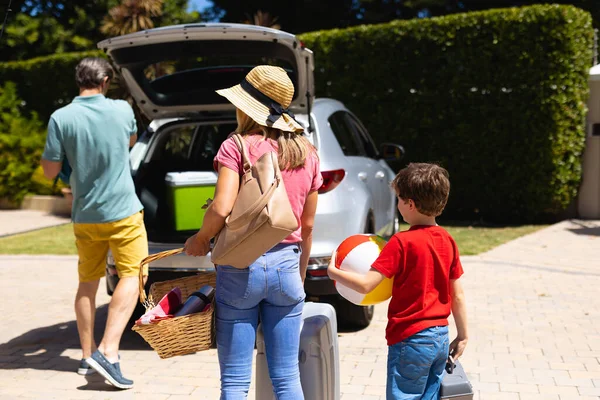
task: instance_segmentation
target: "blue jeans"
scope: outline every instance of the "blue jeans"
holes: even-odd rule
[[[246,399],[250,387],[257,326],[260,318],[264,333],[266,357],[270,376],[277,400],[304,400],[300,381],[298,356],[302,313],[305,295],[299,269],[300,249],[297,244],[279,244],[263,255],[247,268],[239,269],[229,266],[217,266],[216,315],[216,336],[221,375],[221,400]]]
[[[435,400],[439,399],[439,391],[445,371],[445,367],[449,352],[448,326],[437,326],[418,332],[403,341],[388,347],[387,386],[387,400]]]

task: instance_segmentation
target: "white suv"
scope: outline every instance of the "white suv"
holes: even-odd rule
[[[306,134],[318,151],[324,183],[320,190],[309,269],[305,285],[307,300],[331,302],[335,305],[340,321],[363,327],[368,325],[373,315],[373,307],[358,307],[342,299],[327,276],[326,269],[330,254],[345,238],[353,234],[368,232],[388,236],[397,231],[399,222],[394,195],[389,185],[395,174],[385,161],[396,161],[403,157],[403,147],[385,143],[378,149],[362,124],[341,102],[330,99],[314,99],[313,54],[293,35],[277,30],[249,25],[217,23],[173,26],[144,31],[102,41],[97,46],[106,52],[130,91],[135,102],[151,122],[130,152],[131,166],[137,193],[145,207],[145,222],[148,233],[150,254],[183,246],[184,240],[196,231],[176,231],[167,199],[166,174],[170,172],[195,171],[212,171],[214,157],[220,145],[236,127],[234,107],[214,91],[240,83],[251,68],[260,64],[279,65],[286,70],[295,86],[295,96],[290,107],[299,122],[306,127]],[[180,255],[166,258],[150,264],[150,281],[161,281],[179,275],[214,269],[209,256],[197,258]],[[110,294],[117,282],[112,258],[109,254],[107,265],[107,287]]]

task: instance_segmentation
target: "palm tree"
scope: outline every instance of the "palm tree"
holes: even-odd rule
[[[252,19],[247,16],[248,19],[242,23],[260,26],[267,27],[275,29],[281,29],[280,25],[277,22],[279,17],[273,17],[267,12],[263,12],[259,10],[253,15]]]
[[[153,18],[162,16],[163,0],[122,0],[122,3],[110,9],[108,14],[104,19],[101,28],[101,32],[109,36],[117,36],[142,30],[154,28]]]

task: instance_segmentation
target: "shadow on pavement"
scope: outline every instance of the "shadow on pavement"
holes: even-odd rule
[[[72,321],[56,324],[34,329],[10,340],[5,343],[0,344],[0,356],[7,360],[0,363],[0,369],[31,369],[61,371],[76,371],[80,361],[63,354],[65,350],[72,349],[79,351],[80,347],[76,321]],[[145,350],[152,351],[148,344],[136,333],[131,330],[131,324],[125,329],[120,346],[120,350]],[[98,308],[96,313],[95,338],[98,344],[101,340],[107,318],[108,304]],[[102,378],[94,379],[94,374],[89,378],[94,382],[103,382]]]
[[[354,333],[359,332],[367,328],[364,327],[359,327],[351,324],[345,323],[341,323],[341,321],[338,325],[338,333]]]
[[[576,228],[569,228],[568,230],[573,233],[581,235],[592,236],[600,236],[600,226],[588,226],[585,221],[572,221],[573,224],[579,226]]]
[[[109,384],[103,377],[96,373],[91,375],[85,376],[87,383],[84,385],[77,387],[77,390],[88,391],[116,392],[121,392],[123,390]]]

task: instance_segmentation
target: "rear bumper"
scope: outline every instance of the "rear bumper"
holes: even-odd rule
[[[188,256],[182,253],[161,259],[151,263],[148,265],[150,280],[157,274],[168,276],[170,280],[187,275],[193,274],[199,271],[215,271],[214,265],[211,261],[210,252],[207,256],[201,257],[194,257]],[[116,273],[115,262],[109,250],[106,266],[106,279],[107,293],[111,296],[119,280]],[[149,242],[149,254],[155,254],[164,251],[176,249],[183,247],[183,243],[166,244]]]
[[[199,271],[214,271],[215,269],[210,259],[210,254],[204,257],[191,257],[184,254],[172,256],[153,262],[149,266],[149,275],[167,273],[170,275],[174,275],[178,274],[185,275]],[[308,298],[316,298],[324,296],[329,296],[338,294],[332,281],[327,274],[327,267],[328,257],[324,258],[318,258],[318,264],[315,259],[311,259],[311,263],[308,267],[305,283],[305,291]],[[108,294],[112,294],[119,280],[114,265],[114,261],[111,255],[108,256],[106,270],[106,282]],[[162,251],[175,249],[180,247],[179,245],[163,244],[157,244],[151,243],[149,247],[149,253],[154,254]]]
[[[332,280],[327,277],[311,277],[308,273],[305,282],[305,292],[307,297],[310,298],[326,296],[334,295],[338,294]]]
[[[316,298],[324,296],[329,296],[338,294],[332,281],[325,273],[325,276],[312,276],[309,271],[306,277],[304,286],[307,298]],[[106,270],[106,282],[108,294],[112,295],[119,280],[118,276],[116,275],[116,271],[112,265],[107,265]],[[164,272],[171,271],[169,272],[184,274],[192,272],[188,269],[183,271],[172,269],[164,269],[161,268],[157,269],[151,269],[150,272]],[[196,269],[192,271],[199,271]],[[326,268],[324,270],[326,274]]]

